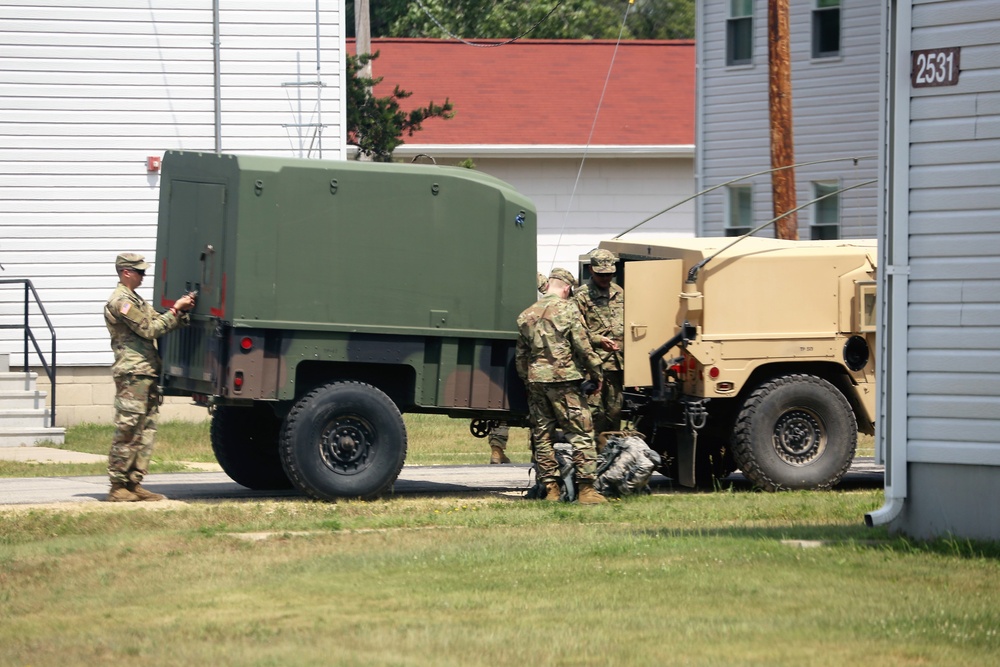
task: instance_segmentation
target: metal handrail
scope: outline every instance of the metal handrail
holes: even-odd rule
[[[55,426],[56,410],[56,332],[36,291],[31,281],[27,279],[0,279],[0,284],[24,284],[24,324],[0,324],[0,329],[9,329],[24,328],[24,372],[29,373],[29,352],[28,341],[30,340],[48,378],[51,386],[51,398],[50,425]],[[33,298],[49,330],[51,337],[51,365],[47,363],[40,346],[31,329],[29,321],[30,306],[29,293]]]

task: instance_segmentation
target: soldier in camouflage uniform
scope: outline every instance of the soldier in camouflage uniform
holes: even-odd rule
[[[575,291],[574,298],[587,326],[590,343],[602,360],[604,382],[601,391],[590,395],[588,401],[591,407],[596,433],[620,430],[623,382],[624,312],[624,290],[612,281],[615,271],[616,258],[609,250],[597,249],[591,253],[591,278],[584,287]]]
[[[593,487],[596,477],[596,454],[590,412],[580,384],[587,373],[600,388],[602,378],[601,361],[590,345],[580,313],[569,299],[575,280],[566,269],[557,268],[551,272],[545,295],[517,318],[519,333],[515,359],[517,371],[528,387],[528,400],[539,480],[546,488],[545,500],[559,500],[559,466],[554,453],[553,442],[556,429],[561,429],[573,447],[573,455],[579,502],[585,504],[607,502]]]
[[[167,313],[159,314],[135,291],[141,283],[148,265],[142,256],[134,253],[122,253],[115,259],[119,282],[104,308],[104,318],[109,331],[115,360],[112,369],[116,387],[115,410],[115,431],[109,454],[108,471],[112,487],[106,500],[114,502],[154,501],[163,500],[165,496],[148,491],[140,485],[147,471],[154,444],[160,395],[157,383],[161,368],[161,360],[154,341],[162,335],[189,323],[188,311],[194,306],[194,294],[187,294],[177,299]]]
[[[506,464],[511,462],[505,453],[509,438],[509,425],[505,422],[500,422],[490,431],[488,442],[491,448],[490,464]],[[546,290],[548,282],[548,277],[539,272],[536,278],[537,291],[543,295]]]

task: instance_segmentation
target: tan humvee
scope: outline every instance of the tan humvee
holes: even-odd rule
[[[707,483],[738,468],[758,487],[770,490],[789,488],[828,488],[837,483],[852,463],[859,431],[873,434],[875,407],[875,277],[877,250],[875,240],[792,241],[758,238],[683,238],[666,241],[632,237],[599,244],[619,256],[618,279],[625,290],[625,383],[631,415],[668,462],[667,473],[684,484]]]

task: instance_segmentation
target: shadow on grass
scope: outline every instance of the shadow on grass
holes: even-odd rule
[[[885,528],[869,528],[859,521],[859,525],[833,525],[823,524],[765,527],[736,527],[693,529],[655,528],[638,530],[638,534],[653,538],[669,539],[713,537],[783,542],[794,548],[814,548],[849,545],[857,548],[901,554],[932,554],[971,560],[1000,560],[1000,542],[992,542],[946,537],[929,540],[916,540],[901,536],[890,536]]]

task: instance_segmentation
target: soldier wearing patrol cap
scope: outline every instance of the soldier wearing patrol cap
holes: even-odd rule
[[[188,311],[195,306],[194,293],[185,294],[175,301],[165,313],[160,314],[135,291],[141,284],[149,266],[142,255],[124,252],[116,257],[115,265],[120,282],[104,307],[104,318],[111,337],[111,346],[114,356],[112,371],[116,386],[115,411],[115,430],[109,454],[108,472],[112,486],[106,500],[113,502],[156,501],[166,497],[149,491],[140,485],[147,471],[154,444],[160,395],[158,385],[161,363],[155,340],[166,333],[189,323]]]
[[[490,464],[506,464],[511,462],[506,453],[506,449],[509,439],[509,426],[505,421],[501,421],[492,428],[489,434],[488,443],[491,449]],[[546,292],[549,278],[544,274],[538,271],[536,278],[536,283],[537,291],[542,294]]]
[[[595,433],[620,430],[623,381],[624,313],[624,290],[612,281],[616,271],[616,257],[608,250],[599,248],[590,253],[591,278],[583,287],[575,291],[574,298],[587,326],[590,343],[602,360],[602,367],[605,380],[601,391],[590,395],[588,399],[593,414]]]
[[[573,460],[580,504],[590,504],[607,502],[594,488],[597,468],[591,416],[580,383],[588,374],[599,389],[602,379],[601,360],[591,347],[584,324],[579,312],[568,298],[576,281],[570,272],[556,267],[550,274],[545,294],[533,305],[521,313],[517,319],[519,334],[516,346],[515,362],[518,373],[528,388],[528,402],[539,482],[545,486],[547,501],[560,500],[559,478],[560,472],[553,445],[556,429],[561,429],[573,447]]]

